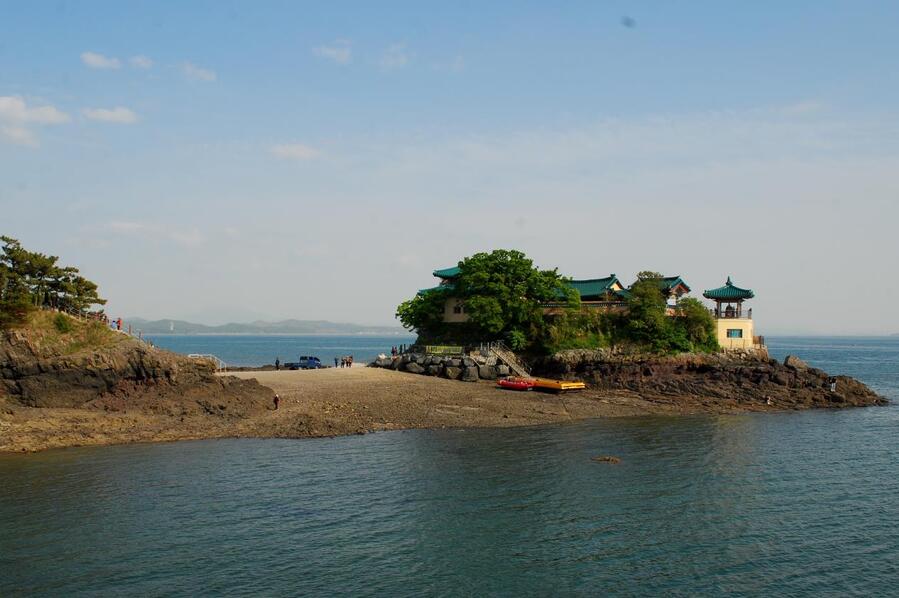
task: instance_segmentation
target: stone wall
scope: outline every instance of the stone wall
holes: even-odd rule
[[[487,380],[493,380],[511,375],[509,369],[506,365],[499,363],[495,357],[488,357],[476,355],[462,357],[456,356],[444,356],[410,353],[394,357],[388,357],[380,358],[371,363],[369,367],[379,367],[417,374],[434,376],[450,379],[475,382],[482,379]]]

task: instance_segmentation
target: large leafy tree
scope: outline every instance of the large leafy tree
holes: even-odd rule
[[[432,290],[400,305],[397,314],[404,326],[422,334],[443,326],[442,317],[446,298],[451,297],[460,299],[469,318],[468,323],[459,329],[469,336],[474,336],[483,340],[505,339],[513,349],[520,349],[540,343],[545,336],[546,326],[542,306],[548,302],[561,302],[575,308],[579,301],[578,293],[568,286],[557,270],[540,270],[523,252],[512,250],[495,250],[489,253],[479,253],[466,258],[458,264],[460,272],[451,286]]]

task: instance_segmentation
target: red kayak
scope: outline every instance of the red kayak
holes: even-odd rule
[[[525,391],[530,390],[535,386],[535,381],[531,379],[511,377],[499,380],[498,383],[499,387],[512,390]]]

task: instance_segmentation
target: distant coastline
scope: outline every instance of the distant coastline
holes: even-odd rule
[[[271,322],[265,321],[257,321],[249,323],[230,323],[212,326],[174,319],[147,320],[142,318],[135,317],[124,319],[125,324],[145,334],[156,335],[323,335],[383,335],[392,336],[409,335],[408,331],[400,327],[362,325],[350,323],[340,323],[323,320],[301,320],[291,319]]]

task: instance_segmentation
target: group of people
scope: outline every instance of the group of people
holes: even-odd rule
[[[395,357],[405,352],[406,348],[407,348],[406,345],[400,345],[399,347],[395,346],[394,345],[391,349],[391,357]]]
[[[341,357],[334,357],[334,368],[339,368],[352,367],[353,363],[353,355]]]

